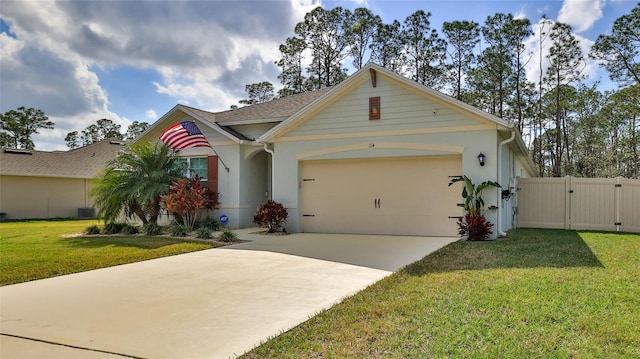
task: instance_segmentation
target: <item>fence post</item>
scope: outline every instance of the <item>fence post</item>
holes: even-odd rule
[[[616,181],[614,191],[614,198],[615,218],[615,222],[616,232],[619,232],[621,228],[621,207],[620,194],[622,186],[621,179],[620,175],[616,177]]]
[[[566,195],[565,200],[565,216],[564,221],[565,225],[565,229],[572,229],[571,213],[572,201],[572,197],[573,191],[571,185],[571,176],[565,176],[565,191]]]

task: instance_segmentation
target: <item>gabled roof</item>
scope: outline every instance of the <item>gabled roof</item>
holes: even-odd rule
[[[388,79],[398,84],[408,88],[428,98],[445,106],[452,108],[480,121],[497,125],[499,129],[510,129],[512,125],[500,118],[454,98],[443,93],[432,89],[378,65],[369,62],[368,64],[339,84],[331,88],[331,90],[319,97],[314,101],[290,117],[262,135],[257,141],[260,142],[268,142],[284,134],[306,120],[313,114],[332,103],[362,82],[369,79],[370,69],[384,76]]]
[[[187,110],[200,117],[200,119],[215,123],[222,126],[283,121],[320,97],[331,90],[332,86],[322,89],[293,95],[272,100],[268,102],[256,104],[220,112],[211,112],[184,105],[178,105],[178,107]]]
[[[222,126],[254,123],[273,122],[280,122],[291,116],[329,91],[333,88],[330,87],[276,99],[265,103],[256,104],[222,112],[215,113],[215,122]]]
[[[172,121],[177,121],[176,113],[181,112],[195,118],[227,137],[237,142],[242,141],[252,141],[228,126],[262,123],[280,122],[288,118],[319,98],[331,90],[331,87],[321,89],[276,99],[269,102],[251,105],[231,110],[219,112],[212,112],[199,109],[182,104],[178,104],[147,129],[139,138],[143,138],[146,134],[154,131],[156,126],[161,126],[165,120]]]
[[[117,139],[111,138],[79,148],[68,151],[54,151],[18,150],[4,149],[0,150],[0,175],[47,177],[70,178],[81,178],[88,179],[95,178],[101,170],[105,168],[106,163],[117,156],[118,152],[124,149],[125,142]]]

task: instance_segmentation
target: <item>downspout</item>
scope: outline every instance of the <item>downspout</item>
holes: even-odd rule
[[[510,125],[511,133],[511,137],[507,139],[502,141],[498,146],[497,157],[498,161],[497,166],[497,176],[496,178],[499,183],[501,177],[501,167],[502,147],[507,144],[511,142],[515,139],[516,132],[513,124]],[[497,195],[498,212],[497,221],[497,230],[499,236],[506,236],[506,233],[502,230],[501,226],[502,208],[502,194],[500,189]]]
[[[271,164],[272,162],[271,169],[271,187],[270,192],[269,199],[273,199],[274,176],[275,173],[274,170],[275,163],[274,158],[274,151],[268,148],[268,144],[267,143],[263,143],[263,147],[265,151],[271,155]]]

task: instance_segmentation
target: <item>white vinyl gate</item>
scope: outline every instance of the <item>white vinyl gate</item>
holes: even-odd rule
[[[640,232],[640,180],[617,178],[579,178],[567,176],[563,178],[518,178],[519,191],[517,193],[517,228],[552,228],[586,230],[599,230],[633,232]]]

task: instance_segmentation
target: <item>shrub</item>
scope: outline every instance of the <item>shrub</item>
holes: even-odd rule
[[[195,231],[196,235],[197,238],[204,239],[210,239],[211,237],[211,229],[210,229],[207,227],[200,227]]]
[[[100,227],[96,225],[92,225],[92,226],[87,227],[85,231],[87,235],[88,234],[91,235],[95,235],[100,233]]]
[[[198,216],[203,209],[211,209],[215,204],[209,194],[208,188],[201,185],[199,176],[196,175],[193,179],[184,178],[172,184],[168,194],[161,196],[162,200],[162,206],[170,212],[175,214],[181,218],[182,222],[189,231],[193,230],[197,222]]]
[[[170,232],[172,236],[175,236],[182,237],[186,236],[188,231],[187,230],[186,226],[178,224],[177,224],[170,227]]]
[[[211,218],[209,217],[199,222],[199,227],[205,227],[209,228],[214,231],[218,231],[220,229],[222,225],[221,225],[220,221],[215,218]]]
[[[138,226],[128,223],[126,223],[122,228],[120,232],[120,233],[127,234],[135,234],[139,233],[139,230]]]
[[[157,223],[149,222],[142,227],[145,233],[145,234],[150,236],[154,236],[158,235],[162,233],[162,226],[158,225]]]
[[[118,234],[123,229],[124,225],[125,224],[112,222],[110,223],[105,224],[104,229],[104,233],[107,234]]]
[[[268,228],[268,232],[271,233],[275,232],[281,229],[287,219],[288,213],[286,209],[283,205],[275,201],[269,200],[264,204],[259,207],[257,212],[254,216],[253,222],[259,226],[264,228]]]
[[[451,179],[449,186],[459,182],[463,182],[462,196],[465,201],[457,205],[463,207],[466,213],[465,216],[457,221],[459,235],[465,237],[471,241],[479,241],[488,239],[492,233],[491,228],[493,225],[484,218],[485,204],[482,196],[482,192],[489,187],[501,188],[499,183],[492,181],[485,181],[476,185],[466,176],[456,176]],[[487,209],[496,209],[496,206],[491,206]]]
[[[491,226],[492,228],[493,224],[487,221],[484,216],[478,215],[466,214],[465,216],[459,219],[457,223],[459,228],[458,235],[465,237],[471,241],[478,241],[487,240],[492,233]]]
[[[224,242],[232,242],[236,240],[237,240],[238,237],[236,233],[232,232],[232,231],[227,229],[223,231],[219,238]]]
[[[465,202],[457,205],[463,207],[466,212],[473,215],[482,215],[484,210],[484,201],[482,197],[482,192],[489,187],[501,188],[499,183],[492,181],[485,181],[477,185],[476,185],[466,176],[456,176],[451,179],[449,186],[453,185],[454,183],[461,182],[464,184],[462,192],[462,196]],[[493,206],[489,208],[492,209]]]

